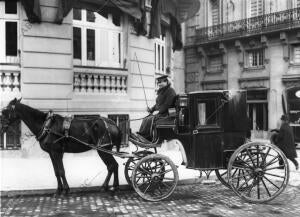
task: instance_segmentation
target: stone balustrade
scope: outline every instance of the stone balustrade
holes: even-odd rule
[[[77,93],[97,93],[102,94],[100,93],[107,94],[123,94],[127,93],[127,75],[121,74],[92,73],[82,72],[76,72],[75,70],[74,75],[74,92]]]
[[[0,71],[0,92],[20,92],[20,72],[18,71]]]

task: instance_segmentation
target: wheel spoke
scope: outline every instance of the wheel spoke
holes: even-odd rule
[[[266,177],[264,175],[263,179],[264,178],[270,183],[278,189],[280,189],[280,187],[279,187],[273,183],[273,182]]]
[[[240,175],[240,171],[238,175],[239,176],[232,177],[232,179],[236,179],[245,178],[245,177],[244,173],[243,175]],[[250,175],[250,174],[249,173],[249,175]]]
[[[145,173],[150,175],[153,174],[146,169],[148,168],[144,168],[140,167],[139,170],[141,170]]]
[[[260,198],[260,177],[257,177],[257,196],[259,200]]]
[[[146,193],[152,184],[152,182],[150,182],[146,189],[145,189],[143,193]]]
[[[271,196],[271,195],[262,177],[261,182],[262,180],[263,185],[267,192],[270,198]]]
[[[161,167],[157,172],[160,173],[163,168],[165,168],[165,166],[167,162],[165,160],[163,164]]]
[[[165,171],[159,174],[159,175],[163,175],[169,172],[173,171],[172,168],[170,169]]]
[[[283,166],[278,166],[276,167],[275,167],[264,169],[264,171],[267,171],[277,169],[281,169],[282,167]]]
[[[254,182],[255,184],[255,178],[254,178],[251,184],[252,185],[247,185],[246,189],[247,188],[249,188],[246,194],[247,196],[248,194],[250,198],[250,194],[252,190],[255,185]]]
[[[253,165],[254,167],[255,165],[255,164],[251,154],[247,148],[246,150],[247,154],[250,158]]]
[[[145,182],[143,179],[143,183],[139,184],[138,187],[138,188],[142,187],[142,186],[147,184],[148,182],[149,184],[151,180],[148,180]]]
[[[245,179],[245,182],[240,186],[238,186],[240,187],[236,189],[238,190],[244,186],[246,183],[248,187],[248,180],[249,182],[252,178],[251,176],[249,179]]]
[[[251,168],[241,167],[236,166],[232,165],[232,167],[233,167],[240,170],[251,170],[249,171],[253,170]]]
[[[278,157],[280,156],[276,155],[278,156],[275,156],[272,160],[268,162],[265,166],[266,167],[270,166],[272,164],[276,163],[278,160],[279,162]],[[277,161],[274,161],[275,160]]]
[[[264,163],[265,165],[266,159],[271,149],[272,148],[268,147],[268,151],[267,152],[264,156],[260,166],[261,168],[263,165]]]
[[[236,157],[238,158],[243,162],[250,168],[253,168],[253,166],[252,166],[245,161],[246,160],[239,158],[241,157]]]
[[[285,176],[280,176],[275,174],[267,173],[265,172],[266,175],[275,176],[273,177],[283,178],[284,180]]]

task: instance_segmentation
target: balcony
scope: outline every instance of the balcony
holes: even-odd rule
[[[127,70],[117,69],[102,68],[74,67],[74,92],[78,94],[106,94],[127,94],[127,74],[128,74]]]
[[[196,44],[204,44],[217,41],[234,39],[242,37],[246,37],[255,35],[271,33],[272,32],[282,31],[295,28],[300,26],[300,7],[292,9],[273,13],[272,13],[250,18],[212,26],[199,29],[196,29]]]

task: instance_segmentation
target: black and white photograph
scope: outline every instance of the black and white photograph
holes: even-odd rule
[[[300,215],[300,0],[0,0],[0,217],[146,217],[295,217]]]

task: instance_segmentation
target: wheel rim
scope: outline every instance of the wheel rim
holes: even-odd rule
[[[289,179],[289,168],[287,160],[284,154],[275,145],[252,142],[242,146],[236,150],[230,159],[228,167],[228,180],[231,187],[238,196],[249,202],[261,203],[270,201],[277,197],[286,187]],[[283,165],[279,167],[279,159],[282,159]]]
[[[228,174],[227,169],[216,169],[215,172],[218,179],[222,184],[229,188],[231,188],[230,184],[228,182]]]
[[[131,179],[132,173],[132,172],[134,169],[137,162],[143,157],[148,155],[153,154],[153,152],[145,150],[144,151],[140,151],[134,154],[140,157],[136,158],[129,158],[126,163],[125,166],[124,170],[125,178],[127,182],[131,187],[132,185]]]
[[[159,201],[166,198],[172,194],[176,187],[178,180],[178,172],[176,167],[172,161],[167,157],[163,155],[156,154],[147,156],[138,161],[134,170],[132,174],[132,180],[133,186],[135,190],[143,199],[151,201]]]

